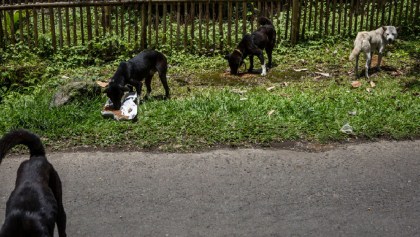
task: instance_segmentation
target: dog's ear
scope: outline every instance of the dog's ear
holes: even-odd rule
[[[395,28],[397,32],[400,30],[400,26],[396,27]]]
[[[385,32],[387,30],[387,26],[382,26],[383,31]]]
[[[230,56],[230,54],[228,54],[224,56],[224,59],[229,60]]]

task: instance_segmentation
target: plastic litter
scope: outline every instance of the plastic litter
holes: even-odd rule
[[[349,124],[350,123],[346,123],[340,130],[342,132],[346,134],[354,134],[353,129]]]
[[[135,92],[131,92],[127,94],[126,95],[121,106],[120,110],[116,110],[112,109],[113,105],[110,99],[108,99],[104,106],[102,111],[101,112],[102,116],[106,118],[112,118],[116,120],[130,120],[134,119],[137,115],[137,104],[135,103],[137,98],[137,93]]]

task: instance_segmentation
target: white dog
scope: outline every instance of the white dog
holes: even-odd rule
[[[355,73],[357,78],[358,72],[358,64],[359,56],[362,51],[365,53],[366,59],[366,67],[365,76],[369,79],[368,71],[370,67],[372,55],[372,51],[378,51],[378,62],[377,67],[380,71],[380,66],[383,53],[385,47],[388,43],[392,43],[397,37],[397,28],[393,26],[384,26],[372,31],[367,31],[359,32],[354,42],[354,48],[348,59],[353,60],[356,56],[356,60]]]

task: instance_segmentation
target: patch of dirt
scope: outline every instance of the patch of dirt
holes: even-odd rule
[[[246,73],[238,73],[237,75],[233,75],[229,73],[231,72],[223,72],[225,73],[221,73],[220,76],[221,78],[225,77],[224,78],[234,79],[239,77],[242,78],[246,79],[247,78],[254,78],[258,76],[256,74]]]
[[[269,80],[273,82],[292,81],[296,81],[300,80],[306,76],[307,76],[308,72],[309,71],[296,71],[291,69],[287,69],[287,70],[276,71],[276,70],[271,71],[268,75]]]

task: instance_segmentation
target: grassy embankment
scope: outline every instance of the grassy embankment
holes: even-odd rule
[[[383,138],[400,139],[417,138],[420,134],[420,39],[401,40],[387,49],[382,72],[371,71],[371,79],[359,78],[362,86],[355,88],[350,83],[356,79],[352,73],[354,63],[347,60],[352,47],[352,40],[333,42],[307,42],[294,47],[278,46],[274,55],[275,67],[269,71],[268,76],[262,77],[257,74],[247,74],[237,78],[226,73],[227,65],[222,56],[204,57],[179,52],[167,54],[170,62],[169,83],[173,97],[169,100],[152,99],[139,105],[138,120],[134,122],[120,122],[101,118],[100,110],[106,100],[105,95],[88,100],[83,99],[59,108],[49,108],[50,103],[55,87],[69,80],[105,80],[110,77],[121,59],[110,62],[94,62],[87,66],[72,66],[69,60],[61,54],[50,59],[31,54],[8,55],[3,63],[6,68],[23,67],[29,64],[24,80],[37,81],[36,85],[7,94],[0,105],[1,114],[0,133],[4,133],[12,128],[25,128],[39,134],[50,149],[95,148],[179,150],[191,150],[219,146],[239,146],[268,145],[286,141],[306,141],[323,143],[353,139],[370,139]],[[163,89],[156,74],[152,87],[156,98],[163,94]],[[353,128],[352,134],[345,134],[339,130],[347,123]],[[86,59],[79,55],[74,61]],[[361,57],[361,70],[365,60]]]

